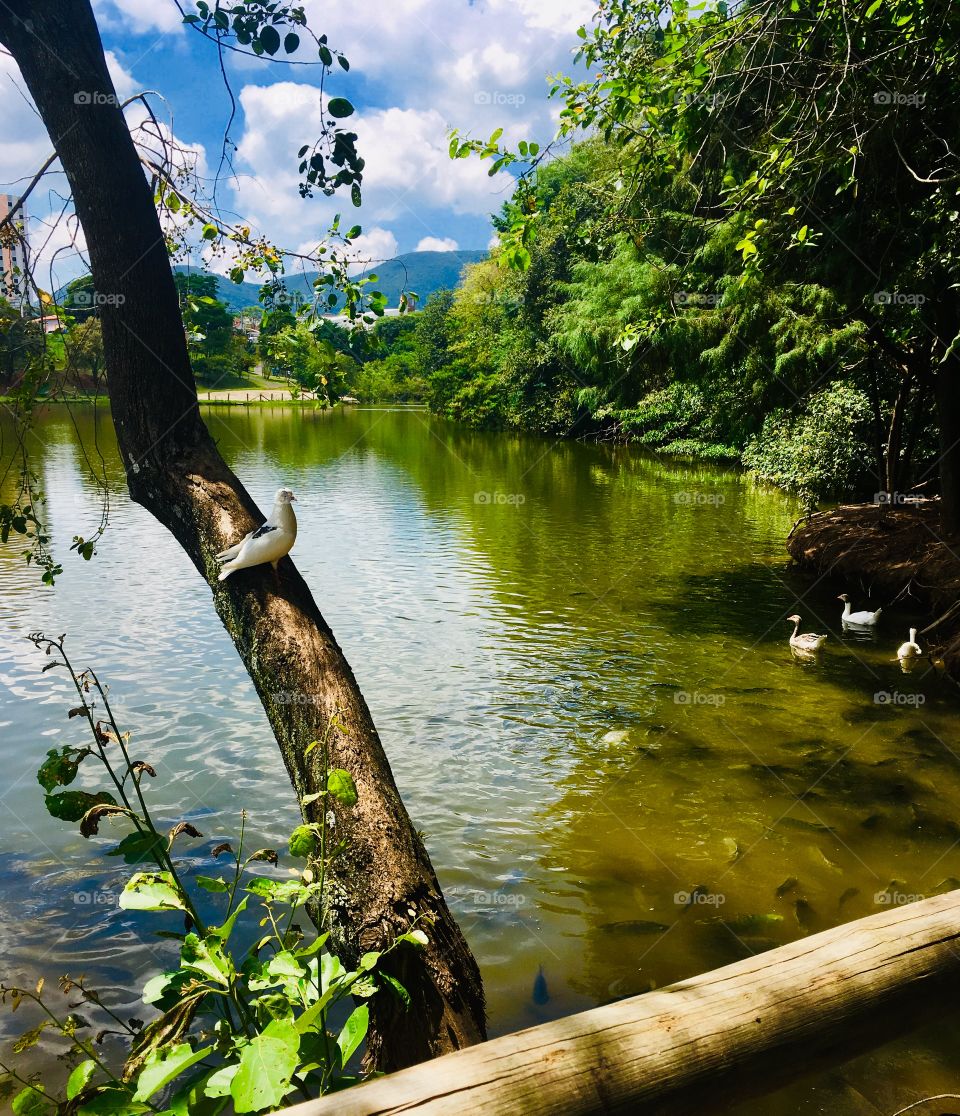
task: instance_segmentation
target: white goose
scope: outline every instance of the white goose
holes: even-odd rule
[[[922,649],[916,642],[917,629],[911,628],[909,631],[909,640],[900,645],[897,652],[898,659],[911,659],[922,655]]]
[[[250,532],[239,542],[217,555],[217,559],[224,564],[217,580],[222,581],[238,570],[271,562],[276,571],[277,564],[293,547],[297,533],[297,520],[291,505],[296,500],[293,492],[285,487],[277,491],[273,508],[267,521],[260,528]]]
[[[794,614],[785,619],[794,623],[794,630],[789,639],[790,647],[800,652],[811,653],[820,650],[828,638],[827,634],[799,633],[799,629],[801,622],[801,616]]]
[[[843,626],[872,627],[876,625],[883,609],[879,607],[875,612],[866,611],[852,612],[849,594],[843,593],[837,598],[845,603],[842,618]]]

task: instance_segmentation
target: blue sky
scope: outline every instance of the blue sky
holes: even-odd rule
[[[314,138],[320,113],[317,67],[283,65],[229,55],[229,76],[239,105],[232,132],[236,178],[221,185],[218,196],[225,211],[239,215],[276,243],[297,251],[314,247],[337,210],[364,225],[365,237],[359,248],[366,258],[380,259],[415,249],[487,248],[491,235],[489,216],[509,193],[511,179],[504,173],[488,178],[488,164],[447,159],[449,127],[485,137],[496,127],[505,128],[505,141],[552,138],[560,104],[546,100],[548,74],[571,71],[577,27],[592,16],[594,0],[379,0],[337,5],[305,0],[309,24],[350,58],[351,72],[336,75],[331,93],[349,98],[358,109],[352,120],[366,164],[363,209],[356,212],[347,199],[299,198],[296,150]],[[184,26],[173,0],[93,0],[116,87],[122,98],[144,89],[157,90],[154,108],[205,177],[215,172],[229,107],[212,45]],[[12,61],[0,58],[6,118],[0,121],[0,188],[17,194],[17,180],[32,174],[51,148]],[[54,173],[29,203],[31,242],[48,274],[53,257],[53,286],[84,270],[82,233],[69,221],[52,228],[67,189],[62,174]],[[134,127],[141,115],[132,108],[127,115]]]

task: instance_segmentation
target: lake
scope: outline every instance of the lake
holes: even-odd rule
[[[359,678],[414,823],[423,830],[444,891],[481,965],[495,1035],[663,985],[894,904],[960,885],[960,775],[956,689],[927,665],[905,676],[894,657],[915,615],[901,605],[886,611],[876,641],[843,636],[836,594],[846,587],[863,608],[864,587],[805,580],[790,570],[783,542],[800,511],[789,498],[719,467],[656,460],[627,448],[470,431],[413,409],[342,409],[205,408],[208,423],[229,462],[265,510],[281,484],[296,491],[300,531],[293,555]],[[41,412],[28,443],[46,493],[51,534],[66,571],[51,591],[11,548],[0,549],[0,932],[7,981],[85,972],[95,986],[119,986],[136,1015],[138,981],[169,964],[171,945],[151,936],[159,921],[115,907],[121,872],[102,849],[46,815],[34,773],[48,747],[83,741],[63,672],[40,673],[44,660],[23,636],[34,629],[66,633],[76,662],[97,666],[139,754],[158,769],[151,790],[160,818],[192,820],[206,835],[185,856],[193,869],[210,871],[210,846],[237,831],[242,808],[257,839],[275,846],[297,822],[294,797],[252,686],[212,608],[210,592],[170,536],[126,496],[109,419],[90,408]],[[763,1113],[880,1112],[955,1085],[960,1063],[956,1029],[942,1024],[760,1101]],[[794,660],[784,617],[795,611],[830,638],[820,663]],[[99,477],[112,487],[109,529],[91,563],[66,552],[75,533],[89,537],[100,518]],[[0,420],[5,464],[13,449],[10,421]]]

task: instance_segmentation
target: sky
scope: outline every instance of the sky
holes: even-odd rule
[[[492,235],[489,218],[510,194],[512,180],[506,172],[488,177],[489,162],[448,159],[449,128],[484,139],[499,126],[508,145],[525,138],[544,143],[554,136],[560,104],[547,98],[549,74],[572,73],[577,27],[591,19],[594,0],[359,0],[337,3],[304,0],[309,25],[349,58],[350,72],[336,71],[327,93],[348,98],[358,110],[349,120],[366,163],[362,209],[354,210],[348,198],[300,198],[297,150],[316,137],[320,115],[319,67],[278,63],[228,53],[228,73],[239,107],[231,132],[235,175],[222,182],[217,195],[225,213],[236,215],[275,243],[300,252],[315,247],[336,211],[365,230],[356,248],[363,259],[385,259],[410,250],[487,249]],[[92,0],[119,97],[153,89],[153,109],[194,157],[199,174],[213,178],[230,109],[212,44],[183,24],[174,0]],[[39,285],[55,289],[84,270],[82,233],[70,219],[65,178],[55,171],[28,201],[30,240],[39,265]],[[0,190],[17,195],[52,148],[12,59],[0,55],[4,111],[0,116]],[[302,45],[295,59],[315,57]],[[140,110],[133,108],[127,115],[135,124]],[[67,219],[54,226],[65,206]]]

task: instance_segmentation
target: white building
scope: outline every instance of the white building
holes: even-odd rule
[[[26,261],[24,255],[24,248],[21,237],[10,233],[25,233],[26,215],[22,206],[14,209],[17,199],[11,195],[0,193],[0,221],[12,213],[12,229],[6,225],[0,233],[0,294],[13,304],[19,306],[26,294]]]

